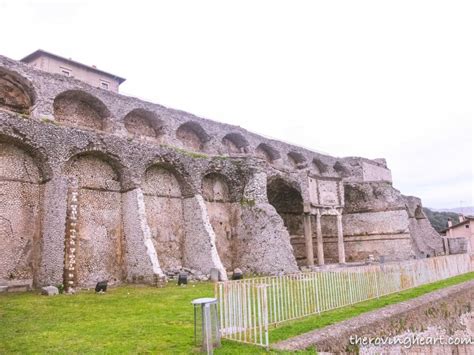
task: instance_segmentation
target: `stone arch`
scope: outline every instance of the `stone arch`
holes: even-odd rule
[[[199,123],[193,121],[189,121],[179,126],[176,132],[176,136],[183,144],[187,148],[193,150],[202,151],[206,142],[210,141],[210,137],[206,132]]]
[[[25,140],[3,134],[0,134],[0,144],[12,145],[23,151],[32,158],[35,164],[38,168],[40,173],[41,184],[50,180],[52,175],[52,171],[50,166],[48,163],[48,157],[44,153],[25,143]],[[0,152],[1,155],[1,149]]]
[[[235,265],[236,259],[236,241],[239,219],[240,221],[240,203],[233,201],[230,190],[230,186],[226,177],[219,173],[212,172],[204,176],[202,180],[202,192],[208,213],[211,225],[216,236],[216,245],[217,251],[225,269],[231,270],[240,265]]]
[[[35,157],[21,146],[1,138],[0,143],[0,280],[0,284],[30,285],[35,284],[40,262],[41,244],[41,225],[44,177]]]
[[[162,120],[160,120],[156,114],[150,111],[143,109],[139,108],[131,111],[124,117],[124,125],[128,132],[130,134],[134,136],[143,137],[157,138],[163,135],[163,128],[164,124]]]
[[[296,260],[300,265],[305,259],[305,248],[303,224],[303,199],[301,193],[298,188],[291,183],[281,178],[275,178],[267,180],[267,195],[269,203],[274,207],[282,219],[286,228],[290,236],[290,240]]]
[[[159,259],[161,267],[164,271],[172,271],[180,269],[183,264],[183,257],[185,233],[185,227],[183,201],[183,178],[172,165],[164,163],[157,163],[149,166],[145,171],[142,186],[144,196],[146,215],[152,238],[153,243]]]
[[[334,165],[333,167],[335,172],[341,177],[347,177],[351,175],[350,171],[344,164],[339,161],[337,161]]]
[[[96,97],[83,91],[77,90],[68,90],[58,95],[55,99],[53,104],[54,116],[60,122],[79,127],[97,130],[105,130],[108,123],[107,121],[110,116],[110,112],[103,102]]]
[[[29,114],[32,106],[34,105],[36,95],[32,85],[29,81],[17,73],[4,68],[0,68],[0,108],[7,110],[24,114]]]
[[[118,167],[119,163],[104,153],[97,151],[91,151],[78,154],[70,158],[65,167],[65,174],[70,178],[77,178],[79,187],[78,204],[79,208],[77,226],[78,231],[76,253],[76,262],[77,284],[82,287],[91,287],[98,281],[107,280],[112,284],[120,283],[123,279],[123,231],[121,187],[121,173]]]
[[[227,150],[230,155],[238,153],[247,153],[248,151],[249,142],[247,140],[243,135],[239,133],[233,132],[234,133],[229,133],[224,136],[222,140],[222,143],[226,146]]]
[[[301,169],[305,167],[306,167],[306,159],[304,155],[300,153],[295,151],[292,151],[287,154],[288,158],[289,161],[294,168]]]
[[[264,143],[262,143],[257,146],[256,151],[255,151],[257,155],[265,160],[270,163],[281,158],[281,156],[279,152],[274,148],[268,144]]]
[[[318,175],[322,175],[328,172],[329,168],[327,164],[326,164],[321,160],[317,158],[314,158],[312,162],[312,167],[316,172]]]

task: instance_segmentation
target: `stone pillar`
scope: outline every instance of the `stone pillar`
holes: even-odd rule
[[[337,227],[338,245],[338,249],[339,263],[341,264],[345,264],[345,251],[343,235],[342,217],[342,213],[338,213],[337,216]]]
[[[226,271],[217,252],[216,243],[216,238],[215,233],[211,225],[204,199],[200,194],[195,196],[183,199],[183,204],[185,236],[183,257],[185,266],[189,268],[198,270],[207,275],[213,267],[220,271],[222,280],[226,280],[227,276]]]
[[[66,219],[67,205],[68,184],[66,179],[62,177],[58,177],[58,172],[53,178],[44,185],[44,210],[42,222],[42,239],[41,258],[38,278],[36,286],[53,285],[59,284],[63,282],[64,268]]]
[[[68,193],[68,199],[65,238],[65,247],[63,281],[64,288],[66,292],[74,292],[74,289],[77,285],[76,257],[78,232],[78,212],[79,203],[78,199],[79,193],[79,187],[77,178],[71,178],[69,182]]]
[[[305,240],[306,258],[307,260],[306,265],[309,266],[313,266],[314,264],[313,238],[312,237],[311,219],[311,215],[305,213],[303,216],[303,223]]]
[[[316,217],[316,231],[317,249],[317,253],[318,265],[321,266],[325,264],[324,258],[324,254],[323,239],[321,225],[321,215],[319,209],[318,211],[315,217]]]
[[[141,283],[154,283],[166,277],[160,266],[156,251],[154,247],[150,230],[147,222],[143,192],[140,187],[126,192],[122,194],[123,212],[123,222],[125,238],[125,253],[124,258],[127,281]]]

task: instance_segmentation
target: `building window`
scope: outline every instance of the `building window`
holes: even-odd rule
[[[101,81],[100,86],[102,89],[108,90],[109,88],[109,83],[104,81]]]

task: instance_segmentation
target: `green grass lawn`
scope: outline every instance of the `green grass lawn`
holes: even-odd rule
[[[0,295],[0,353],[136,353],[187,354],[199,351],[194,347],[193,332],[193,311],[190,303],[193,298],[213,296],[213,284],[203,283],[181,287],[171,284],[163,288],[139,286],[127,286],[110,289],[106,294],[97,295],[90,291],[83,291],[75,295],[61,295],[53,297],[40,296],[37,292]],[[474,272],[447,280],[348,307],[284,324],[277,328],[271,329],[270,338],[272,342],[280,340],[337,322],[380,307],[412,298],[437,289],[465,281],[474,279]],[[263,354],[267,353],[262,349],[228,341],[224,341],[217,354]]]

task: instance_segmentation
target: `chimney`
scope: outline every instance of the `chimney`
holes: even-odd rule
[[[451,228],[452,226],[452,222],[451,218],[448,218],[448,223],[447,221],[448,228]]]
[[[459,221],[460,223],[464,221],[464,217],[463,214],[459,214],[458,218],[459,216]]]

